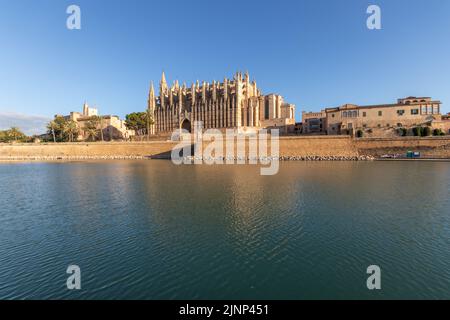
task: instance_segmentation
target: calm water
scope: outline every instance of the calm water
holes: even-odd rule
[[[121,299],[258,299],[359,298],[368,299],[391,298],[450,298],[450,163],[414,162],[385,162],[361,163],[347,162],[283,163],[277,176],[260,176],[258,166],[175,166],[169,161],[120,161],[116,162],[32,163],[0,164],[0,299],[84,299],[88,298]],[[382,268],[382,291],[374,292],[366,289],[366,268],[374,263]],[[66,289],[66,267],[71,264],[80,265],[82,274],[82,290],[75,292]]]

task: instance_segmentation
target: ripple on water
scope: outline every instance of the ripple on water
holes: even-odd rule
[[[160,299],[224,299],[381,298],[450,298],[450,205],[448,194],[450,187],[450,169],[447,163],[283,163],[278,175],[270,177],[260,176],[257,168],[250,166],[186,166],[176,167],[166,161],[126,161],[120,162],[0,165],[0,177],[11,183],[0,185],[0,201],[5,204],[0,213],[0,299],[91,299]],[[379,264],[383,275],[383,293],[373,295],[365,287],[367,265]],[[82,270],[82,291],[75,293],[65,289],[66,269],[69,264],[79,264]]]

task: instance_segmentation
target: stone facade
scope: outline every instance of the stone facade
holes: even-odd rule
[[[83,106],[83,110],[82,113],[78,112],[71,112],[70,115],[63,116],[66,120],[70,120],[74,121],[77,125],[79,130],[78,140],[82,141],[86,139],[85,127],[88,121],[93,119],[93,117],[100,117],[101,121],[98,130],[102,129],[104,138],[106,140],[125,139],[129,138],[135,134],[133,130],[128,130],[125,125],[125,121],[121,120],[118,116],[110,115],[105,115],[99,116],[98,109],[90,107],[86,102]],[[60,115],[56,115],[56,117]]]
[[[333,135],[348,134],[353,135],[358,130],[365,132],[371,132],[375,136],[382,136],[389,132],[394,132],[398,128],[410,128],[416,126],[421,126],[428,125],[435,129],[441,126],[445,129],[447,124],[440,112],[440,108],[441,102],[427,97],[409,97],[400,99],[394,104],[389,104],[360,106],[352,104],[346,104],[342,106],[333,108],[327,108],[319,113],[304,113],[306,122],[316,121],[313,123],[321,123],[323,126],[314,132],[319,133],[325,133],[329,135]],[[448,135],[448,130],[442,130],[445,131]]]
[[[244,76],[237,72],[232,81],[226,78],[222,83],[214,81],[210,83],[202,82],[201,86],[198,81],[189,88],[185,84],[181,85],[176,80],[172,87],[167,86],[165,75],[163,72],[159,88],[159,95],[157,97],[152,83],[148,100],[148,110],[155,121],[150,130],[151,134],[168,134],[180,128],[191,131],[194,121],[203,121],[203,129],[218,128],[216,129],[235,128],[244,131],[248,128],[279,128],[282,134],[294,129],[295,121],[295,106],[284,102],[282,96],[274,94],[263,95],[257,86],[255,81],[251,81],[248,72]]]
[[[306,134],[324,134],[326,131],[326,113],[325,111],[317,112],[304,112],[303,110],[302,115],[302,125],[303,133]]]

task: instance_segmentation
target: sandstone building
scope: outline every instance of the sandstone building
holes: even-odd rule
[[[326,113],[325,111],[317,112],[307,112],[303,111],[302,114],[302,126],[303,132],[301,133],[308,134],[324,134],[326,131]]]
[[[279,128],[281,133],[286,133],[294,129],[295,121],[295,105],[284,102],[282,96],[274,94],[263,95],[257,86],[255,81],[251,81],[248,72],[244,76],[237,72],[232,80],[225,78],[222,83],[214,81],[210,83],[202,82],[201,86],[198,81],[189,88],[185,84],[181,85],[176,80],[171,88],[167,84],[164,72],[163,72],[159,88],[159,93],[157,97],[152,83],[148,99],[148,109],[154,121],[150,129],[151,134],[168,134],[180,128],[191,131],[194,121],[202,121],[204,129],[215,128],[219,129],[234,128],[245,131],[249,128]]]
[[[409,128],[427,125],[435,128],[442,127],[447,134],[449,133],[440,111],[441,102],[427,97],[408,97],[399,99],[393,104],[387,104],[360,106],[352,104],[346,104],[340,107],[328,108],[319,113],[303,113],[303,121],[304,133],[308,133],[313,132],[331,135],[348,134],[354,135],[357,130],[378,136],[382,136],[393,132],[398,128]],[[305,122],[310,127],[305,128]],[[320,128],[316,125],[320,123]]]
[[[78,140],[85,140],[87,137],[85,130],[85,127],[88,121],[92,120],[95,117],[99,117],[100,120],[98,125],[98,129],[103,131],[103,136],[105,140],[123,139],[127,139],[134,135],[134,133],[132,130],[128,130],[125,125],[125,121],[121,120],[118,116],[110,115],[105,115],[99,116],[97,108],[88,107],[90,106],[86,103],[83,105],[83,109],[82,113],[78,112],[71,112],[70,115],[62,116],[67,120],[71,120],[75,122],[79,130]],[[60,115],[56,115],[56,117]]]

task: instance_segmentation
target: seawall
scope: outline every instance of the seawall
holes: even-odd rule
[[[379,157],[385,154],[404,154],[408,151],[420,151],[424,157],[433,158],[443,158],[450,159],[450,138],[446,137],[418,138],[414,137],[394,138],[368,138],[356,139],[346,136],[313,136],[303,137],[280,137],[280,156],[285,158],[296,157],[328,157],[349,158],[361,156],[370,156]],[[151,141],[147,142],[119,142],[67,143],[13,144],[0,144],[0,160],[27,160],[68,159],[82,159],[87,158],[109,159],[144,158],[152,157],[161,158],[169,158],[172,149],[179,143],[168,141]]]
[[[379,157],[386,154],[406,154],[407,151],[419,151],[424,158],[450,159],[450,137],[446,136],[442,137],[409,137],[387,138],[368,138],[354,139],[354,143],[356,148],[360,154],[370,155],[375,157]]]

